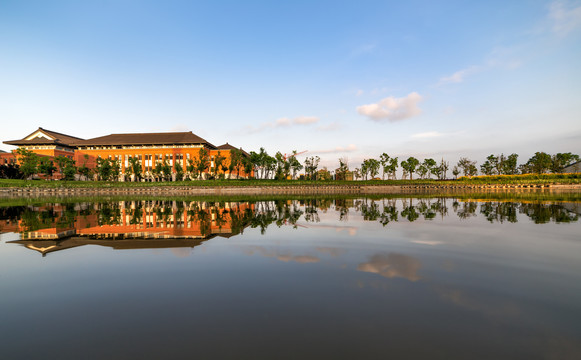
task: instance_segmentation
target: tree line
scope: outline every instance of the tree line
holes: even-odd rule
[[[282,180],[299,178],[299,171],[304,170],[300,177],[309,180],[347,179],[350,172],[347,158],[339,158],[339,167],[335,170],[319,168],[320,156],[307,156],[303,163],[298,160],[295,151],[288,156],[278,152],[272,157],[263,147],[257,152],[252,151],[248,155],[237,149],[228,150],[229,158],[219,151],[212,157],[206,148],[201,148],[198,155],[188,160],[183,164],[176,160],[172,166],[168,158],[160,159],[144,174],[142,163],[143,159],[136,156],[128,158],[124,174],[120,173],[122,169],[121,158],[97,158],[95,169],[87,167],[88,155],[84,154],[84,161],[78,166],[73,159],[63,156],[53,158],[39,155],[24,148],[19,148],[15,151],[19,164],[8,164],[0,166],[0,178],[30,178],[37,174],[50,178],[56,173],[64,180],[82,179],[87,180],[92,178],[105,181],[115,181],[125,176],[134,181],[140,181],[146,179],[158,181],[172,181],[239,178],[242,171],[246,174],[253,174],[255,179],[271,179]],[[450,170],[450,164],[442,158],[439,162],[432,158],[418,159],[412,156],[402,161],[385,153],[376,158],[365,159],[352,173],[354,180],[362,180],[377,179],[381,173],[381,179],[396,180],[398,168],[402,170],[402,179],[448,179],[448,171],[456,180],[460,174],[469,178],[480,173],[484,175],[509,175],[533,173],[561,173],[566,166],[580,159],[579,155],[568,152],[551,155],[544,152],[537,152],[523,164],[518,165],[518,154],[490,154],[478,168],[476,161],[463,156]]]
[[[442,158],[439,163],[431,158],[427,158],[422,161],[414,157],[410,157],[398,163],[398,157],[391,157],[384,152],[378,159],[365,159],[360,166],[353,171],[355,179],[374,179],[382,171],[382,179],[396,179],[396,171],[400,166],[402,170],[402,178],[412,180],[415,173],[421,179],[431,179],[432,174],[437,179],[442,180],[447,179],[447,174],[450,168],[449,163]],[[479,167],[482,175],[510,175],[534,173],[563,173],[565,166],[580,160],[579,155],[570,153],[559,153],[552,155],[542,152],[537,152],[526,162],[518,165],[518,154],[513,153],[507,156],[503,154],[498,155],[492,154],[487,157],[485,162]],[[455,179],[461,174],[467,177],[477,176],[479,172],[477,162],[466,157],[461,157],[451,170],[451,172]],[[345,159],[339,159],[341,173],[345,171]]]

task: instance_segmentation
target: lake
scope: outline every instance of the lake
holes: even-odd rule
[[[580,197],[502,196],[481,194],[456,196],[325,197],[203,200],[194,198],[130,199],[15,200],[0,202],[0,349],[3,359],[157,359],[162,358],[317,359],[426,359],[581,359],[581,206]]]

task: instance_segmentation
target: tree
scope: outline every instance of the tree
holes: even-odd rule
[[[390,157],[388,154],[384,153],[383,152],[380,156],[380,161],[382,169],[382,179],[385,180],[385,177],[386,173],[389,173]]]
[[[275,179],[280,180],[286,179],[285,173],[286,161],[284,156],[280,151],[275,154],[276,166],[275,175]]]
[[[254,167],[254,165],[249,158],[245,157],[243,157],[242,160],[242,165],[246,174],[250,177],[250,173],[251,174]]]
[[[376,159],[370,158],[372,159],[368,159],[368,168],[371,179],[375,178],[378,175],[380,167],[380,161],[379,161]]]
[[[119,159],[115,158],[116,159],[111,160],[111,179],[115,181],[118,181],[121,170],[121,163]]]
[[[63,156],[57,156],[54,160],[58,168],[59,172],[64,180],[74,180],[74,176],[76,175],[77,169],[75,165],[75,161],[67,157]]]
[[[200,176],[203,176],[204,171],[208,168],[209,164],[209,153],[207,149],[203,147],[199,150],[199,152],[198,157],[195,163],[196,165],[196,169]]]
[[[452,171],[453,176],[454,176],[456,180],[458,176],[460,174],[460,170],[459,170],[458,166],[454,166],[453,170]]]
[[[485,175],[492,175],[494,171],[493,165],[488,158],[487,159],[480,167],[481,168],[481,172]],[[490,155],[489,157],[492,156],[494,155]]]
[[[183,180],[184,172],[184,170],[180,162],[176,162],[174,165],[174,169],[176,174],[176,181],[180,181]]]
[[[411,181],[413,178],[413,174],[416,170],[417,167],[419,163],[419,160],[414,157],[409,157],[407,160],[401,163],[402,168],[409,174]]]
[[[443,180],[445,180],[447,176],[447,172],[449,168],[449,163],[444,161],[442,157],[440,165],[436,168],[438,169],[437,175],[438,179]]]
[[[318,156],[312,156],[311,158],[307,157],[305,160],[305,164],[304,166],[307,177],[311,180],[316,180],[316,176],[315,175],[320,161],[320,157]]]
[[[503,162],[501,172],[502,170],[502,174],[509,175],[513,175],[518,173],[518,169],[517,162],[518,156],[515,152],[507,157],[506,158]]]
[[[293,150],[293,154],[289,157],[289,163],[292,170],[292,178],[295,179],[296,179],[296,173],[302,169],[304,167],[303,166],[298,160],[296,157],[296,150]]]
[[[348,161],[347,157],[343,157],[345,158],[340,158],[338,159],[339,163],[339,166],[337,170],[335,175],[336,180],[345,180],[346,178],[346,173],[347,173],[349,169],[348,165]]]
[[[244,157],[241,151],[237,149],[233,149],[231,150],[230,151],[230,162],[229,169],[230,173],[235,169],[236,169],[238,179],[240,176],[240,169],[244,167],[243,161]]]
[[[551,166],[551,171],[554,173],[562,173],[566,166],[579,160],[579,155],[573,154],[569,152],[567,153],[558,153],[552,156],[551,161],[552,159]]]
[[[126,168],[126,172],[131,175],[131,174],[134,175],[134,179],[135,181],[139,181],[141,177],[142,173],[142,167],[138,156],[131,157],[131,155],[128,159],[128,167]],[[156,169],[158,169],[161,163],[157,163],[155,169],[154,167],[153,173],[156,174]],[[157,174],[160,175],[159,171]]]
[[[51,177],[52,175],[57,169],[54,165],[53,161],[50,158],[46,157],[40,157],[38,165],[38,172],[42,174],[44,174],[48,177]]]
[[[275,172],[274,171],[276,170],[276,166],[277,162],[275,158],[266,154],[266,155],[263,160],[263,168],[265,169],[265,173],[264,177],[265,179],[269,179],[270,178],[270,174]]]
[[[426,167],[427,171],[428,178],[430,178],[430,174],[434,174],[436,176],[437,172],[436,169],[437,163],[434,159],[430,158],[428,158],[424,160],[423,165]]]
[[[213,173],[216,178],[220,169],[221,169],[225,159],[227,159],[223,156],[222,156],[220,151],[218,151],[216,156],[214,158],[214,169]]]
[[[472,176],[477,174],[476,161],[472,161],[467,158],[463,157],[458,161],[457,167],[463,170],[464,176]]]
[[[78,173],[86,179],[88,179],[91,173],[91,169],[89,169],[86,165],[87,160],[88,162],[89,156],[88,154],[84,154],[83,157],[84,157],[84,161],[82,165],[78,167]]]
[[[20,170],[24,175],[24,177],[28,179],[33,175],[37,173],[38,169],[39,157],[35,152],[30,151],[23,147],[21,147],[16,150],[17,160],[20,165]]]
[[[398,166],[398,157],[393,157],[395,158],[390,158],[388,168],[388,178],[391,179],[395,180],[396,178],[396,173]]]
[[[197,178],[197,168],[193,159],[188,159],[187,162],[186,169],[188,176],[188,177]]]
[[[106,181],[109,180],[111,173],[111,164],[110,159],[106,158],[102,158],[101,157],[97,158],[97,164],[96,171],[100,180]]]
[[[550,155],[544,152],[536,152],[535,155],[528,160],[527,163],[531,172],[536,173],[546,173],[550,168],[552,164],[552,159]]]

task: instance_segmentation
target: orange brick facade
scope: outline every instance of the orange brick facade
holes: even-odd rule
[[[21,140],[6,141],[3,143],[25,148],[39,155],[53,158],[63,156],[73,159],[78,167],[85,166],[92,170],[96,169],[99,158],[103,159],[118,160],[120,165],[120,174],[127,176],[130,158],[137,159],[141,167],[140,179],[147,181],[155,180],[153,171],[158,163],[166,163],[170,165],[174,174],[176,173],[175,165],[180,164],[184,173],[187,173],[187,168],[191,161],[195,165],[203,147],[209,154],[209,165],[203,172],[202,178],[206,178],[208,174],[229,177],[251,177],[253,173],[247,174],[242,164],[230,172],[228,168],[231,162],[231,153],[235,148],[228,144],[217,147],[190,132],[178,133],[114,134],[98,138],[85,140],[40,128]],[[13,153],[0,153],[0,165],[19,162],[14,149]],[[223,157],[222,166],[215,168],[215,159],[219,156]],[[249,157],[247,153],[239,149],[243,157]],[[53,178],[59,178],[58,170]]]

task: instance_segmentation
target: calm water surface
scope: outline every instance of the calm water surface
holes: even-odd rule
[[[46,204],[0,207],[0,358],[9,359],[138,359],[187,358],[288,359],[305,358],[362,359],[392,358],[485,359],[581,359],[581,204],[577,202],[494,201],[447,198],[392,198],[384,199],[289,200],[215,203],[202,201],[128,201]]]

